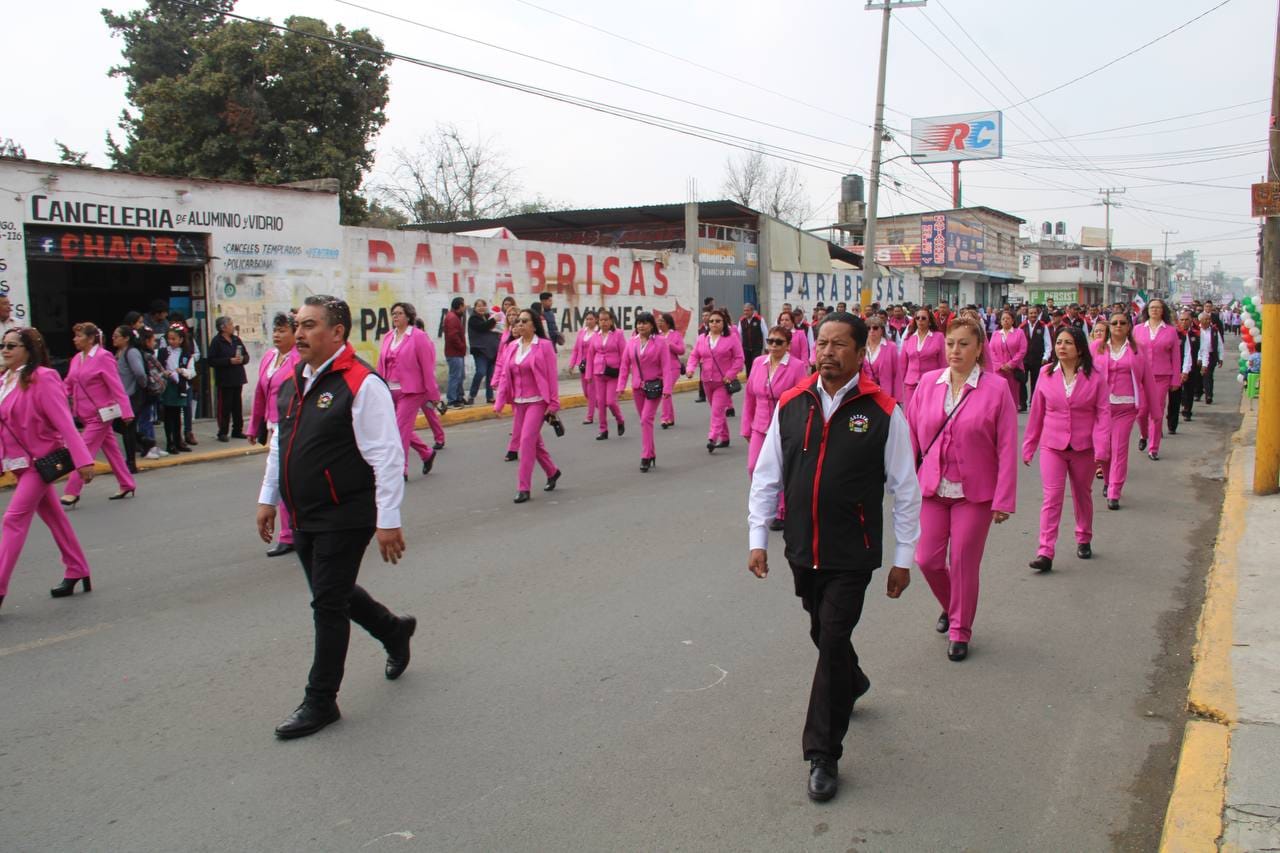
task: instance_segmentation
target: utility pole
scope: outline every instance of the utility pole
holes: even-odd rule
[[[1176,230],[1162,230],[1164,238],[1164,252],[1162,258],[1162,265],[1166,272],[1167,295],[1172,296],[1171,266],[1169,262],[1168,251],[1168,237],[1171,235],[1176,235],[1180,232]]]
[[[1276,356],[1277,346],[1274,340],[1268,347],[1267,358],[1268,366],[1261,372],[1256,441],[1256,457],[1254,475],[1254,494],[1268,495],[1280,492],[1280,358]],[[1265,341],[1280,333],[1280,217],[1266,217],[1263,243],[1262,322]],[[1273,92],[1269,131],[1269,149],[1268,182],[1280,182],[1280,170],[1276,167],[1280,154],[1280,127],[1276,124],[1280,118],[1280,17],[1278,17],[1273,77]]]
[[[1105,232],[1106,243],[1104,265],[1103,298],[1103,304],[1109,307],[1112,303],[1110,287],[1112,240],[1110,224],[1110,211],[1112,206],[1121,206],[1110,199],[1113,194],[1122,194],[1126,192],[1125,188],[1099,189],[1099,194],[1104,196],[1103,204],[1106,209]]]
[[[863,269],[863,287],[860,294],[860,300],[864,311],[870,306],[874,283],[879,273],[875,259],[876,249],[876,223],[880,177],[882,143],[885,136],[884,113],[887,59],[891,12],[893,8],[921,7],[926,5],[927,0],[867,0],[866,10],[883,10],[883,14],[873,133],[870,184],[866,216]]]

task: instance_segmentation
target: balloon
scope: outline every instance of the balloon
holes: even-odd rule
[[[1242,354],[1247,352],[1247,345],[1242,341],[1239,345],[1238,349]]]
[[[1236,378],[1239,384],[1245,384],[1246,380],[1244,375],[1237,374]]]

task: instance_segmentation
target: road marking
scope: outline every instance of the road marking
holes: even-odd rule
[[[36,649],[55,644],[79,638],[96,633],[110,626],[113,623],[101,623],[97,625],[75,630],[64,634],[32,641],[8,647],[0,647],[0,657]]]
[[[1194,851],[1217,851],[1216,839],[1222,834],[1222,813],[1225,802],[1225,781],[1230,748],[1230,733],[1228,728],[1215,722],[1193,720],[1187,723],[1173,791],[1166,814],[1166,821],[1160,847],[1161,853],[1190,853]]]

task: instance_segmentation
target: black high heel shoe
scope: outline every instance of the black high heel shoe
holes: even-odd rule
[[[92,586],[90,576],[86,576],[82,578],[72,579],[64,579],[57,587],[50,589],[50,595],[55,598],[68,597],[74,594],[77,583],[81,583],[85,593],[92,592]]]
[[[513,501],[513,503],[519,504],[530,501],[530,493],[527,491],[519,491]]]
[[[713,440],[708,440],[706,446],[708,454],[713,454],[717,446],[717,442]]]
[[[626,424],[623,422],[618,422],[617,427],[617,432],[620,437],[624,435],[625,433]]]
[[[72,509],[76,507],[80,500],[80,496],[64,496],[60,499],[60,503],[64,509]]]
[[[518,460],[518,451],[508,451],[503,460],[509,462]]]
[[[557,469],[554,474],[547,478],[546,485],[544,486],[544,490],[549,492],[554,490],[562,474],[561,470]]]
[[[642,457],[640,461],[640,472],[646,473],[650,470],[651,464],[651,460],[647,457]]]
[[[595,440],[599,441],[608,440],[609,434],[607,430],[598,432]]]
[[[135,489],[128,489],[114,495],[109,496],[107,499],[111,501],[116,501],[128,498],[132,498],[135,494]]]

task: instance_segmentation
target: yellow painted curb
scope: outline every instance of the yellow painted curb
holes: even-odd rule
[[[1160,849],[1161,853],[1182,853],[1186,851],[1219,851],[1218,840],[1222,834],[1226,774],[1230,753],[1231,731],[1238,713],[1230,655],[1234,637],[1234,606],[1237,595],[1237,560],[1244,527],[1251,478],[1241,450],[1253,441],[1257,424],[1242,399],[1243,422],[1231,441],[1232,447],[1227,466],[1227,480],[1213,563],[1206,581],[1206,598],[1197,627],[1187,709],[1202,719],[1190,720],[1185,727],[1178,768],[1166,814]]]
[[[1161,853],[1218,853],[1218,839],[1222,833],[1222,817],[1225,801],[1226,771],[1230,748],[1230,732],[1227,726],[1214,722],[1194,720],[1187,723],[1172,795],[1168,806],[1160,848]]]

